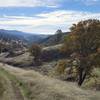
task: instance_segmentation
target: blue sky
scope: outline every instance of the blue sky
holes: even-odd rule
[[[54,34],[57,29],[61,29],[64,31],[69,31],[69,29],[73,23],[77,23],[78,21],[92,18],[99,19],[100,19],[100,0],[0,0],[0,29],[17,30],[31,33],[44,34]]]

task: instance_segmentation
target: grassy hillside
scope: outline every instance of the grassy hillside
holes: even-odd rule
[[[37,72],[30,70],[27,71],[22,69],[9,66],[4,64],[0,64],[0,96],[0,100],[100,100],[100,92],[85,90],[83,90],[77,86],[73,83],[68,82],[68,83],[60,81],[59,80],[50,78],[46,76],[41,75]]]
[[[69,32],[62,32],[60,36],[61,37],[57,36],[60,34],[57,34],[51,35],[46,38],[41,40],[39,43],[46,46],[50,46],[60,44],[64,42],[64,40],[65,36],[69,34]]]
[[[35,57],[29,55],[31,54],[28,52],[24,52],[26,53],[21,54],[11,57],[10,57],[8,52],[6,53],[1,53],[0,56],[0,62],[6,63],[7,64],[19,67],[23,67],[24,68],[28,66],[28,68],[34,66],[31,64],[34,64],[33,58]],[[52,46],[45,47],[43,48],[42,53],[42,58],[43,60],[45,55],[46,57],[46,54],[50,54],[49,55],[48,59],[53,60],[57,60],[56,59],[58,55],[60,59],[59,48],[63,45],[61,44]],[[45,58],[46,59],[47,61],[47,58]]]

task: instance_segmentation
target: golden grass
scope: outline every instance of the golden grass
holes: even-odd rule
[[[3,67],[1,68],[3,68],[7,71],[13,75],[17,77],[18,80],[22,82],[22,84],[24,84],[28,90],[28,94],[29,96],[28,100],[100,100],[100,92],[92,91],[86,90],[88,91],[84,90],[83,90],[73,83],[69,82],[63,82],[59,80],[55,79],[45,76],[42,75],[37,72],[36,72],[32,70],[28,70],[28,71],[18,68],[16,68],[6,65]],[[0,64],[1,67],[3,65],[1,64]]]

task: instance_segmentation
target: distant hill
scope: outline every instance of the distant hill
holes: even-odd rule
[[[57,33],[53,35],[48,35],[38,34],[34,33],[34,34],[27,33],[15,30],[8,30],[0,29],[0,41],[1,39],[4,40],[9,40],[22,41],[22,42],[27,44],[38,43],[46,46],[50,46],[59,44],[63,43],[64,39],[64,37],[68,34],[70,33],[68,32],[62,32],[62,30],[60,35],[59,32],[55,32]]]
[[[23,32],[14,30],[8,30],[0,29],[0,39],[6,40],[10,39],[8,40],[20,40],[24,42],[28,42],[26,43],[31,44],[34,42],[38,42],[38,41],[43,39],[47,37],[47,35],[34,34],[36,33],[32,34]]]
[[[62,32],[59,37],[59,34],[57,34],[51,35],[46,38],[41,40],[40,43],[46,46],[50,46],[60,44],[64,42],[64,37],[71,32]]]
[[[14,40],[24,40],[24,38],[20,35],[14,34],[13,31],[11,31],[0,29],[0,39],[7,41]]]

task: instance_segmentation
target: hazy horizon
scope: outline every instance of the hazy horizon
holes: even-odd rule
[[[76,23],[81,20],[90,19],[100,19],[100,0],[2,0],[4,1],[0,1],[0,29],[11,30],[15,30],[24,32],[28,33],[45,34],[54,34],[58,28],[65,32],[69,31],[69,29],[73,23]]]
[[[43,33],[45,34],[41,33],[37,33],[31,32],[27,32],[19,30],[9,29],[0,29],[0,30],[9,31],[14,31],[21,32],[27,34],[31,34],[44,35],[51,35],[56,33],[48,33],[50,34]]]

